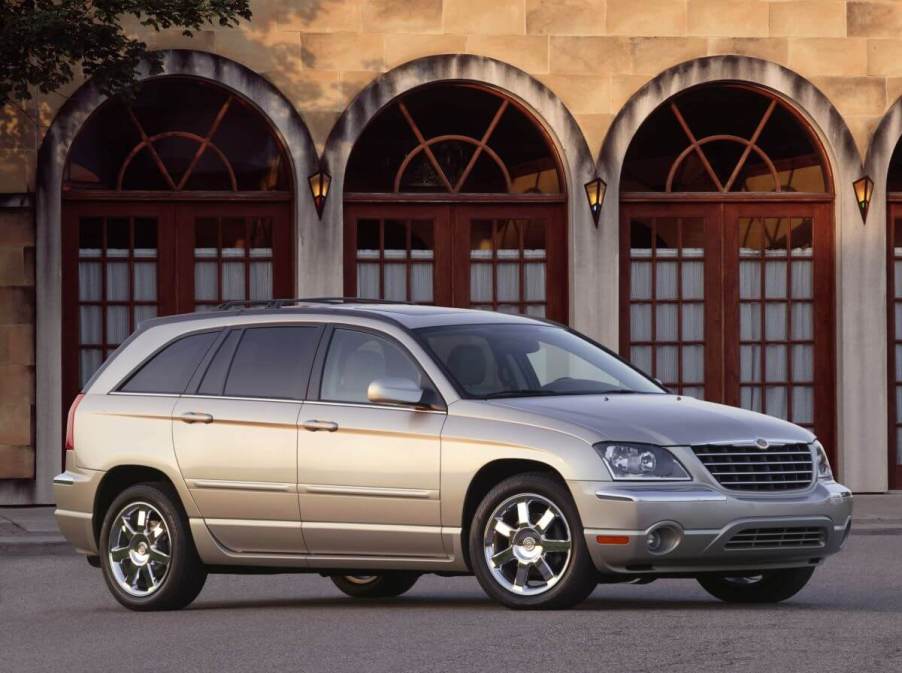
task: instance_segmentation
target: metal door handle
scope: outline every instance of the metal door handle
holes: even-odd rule
[[[199,423],[208,424],[213,421],[213,417],[211,414],[198,412],[185,412],[180,415],[180,420],[186,423]]]
[[[330,421],[314,420],[307,420],[301,424],[306,430],[313,431],[324,431],[333,432],[338,429],[338,424]]]

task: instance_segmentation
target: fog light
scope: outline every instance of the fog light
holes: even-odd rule
[[[668,554],[675,550],[682,541],[683,533],[682,529],[678,524],[671,522],[660,522],[649,528],[646,534],[646,544],[649,553],[655,555],[663,555]]]
[[[650,532],[647,536],[647,542],[648,550],[652,553],[658,553],[662,545],[662,538],[661,533],[657,530]]]

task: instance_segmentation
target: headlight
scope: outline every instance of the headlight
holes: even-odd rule
[[[653,445],[612,442],[598,444],[594,447],[615,480],[689,480],[692,478],[669,450]]]
[[[832,471],[825,449],[819,441],[816,440],[812,443],[815,450],[815,457],[817,476],[819,480],[829,481],[833,481],[834,477]]]

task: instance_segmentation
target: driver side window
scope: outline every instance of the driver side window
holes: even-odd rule
[[[336,329],[333,334],[324,366],[320,399],[324,401],[368,403],[367,389],[374,380],[387,377],[408,379],[425,389],[432,389],[431,385],[410,355],[399,346],[390,340],[371,333],[345,329]]]

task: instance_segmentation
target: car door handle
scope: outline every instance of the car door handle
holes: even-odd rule
[[[310,431],[322,431],[333,432],[337,430],[339,426],[336,422],[317,420],[308,420],[302,423],[302,427]]]
[[[199,423],[208,424],[213,421],[213,417],[211,414],[199,412],[192,412],[185,412],[180,415],[180,420],[186,423]]]

